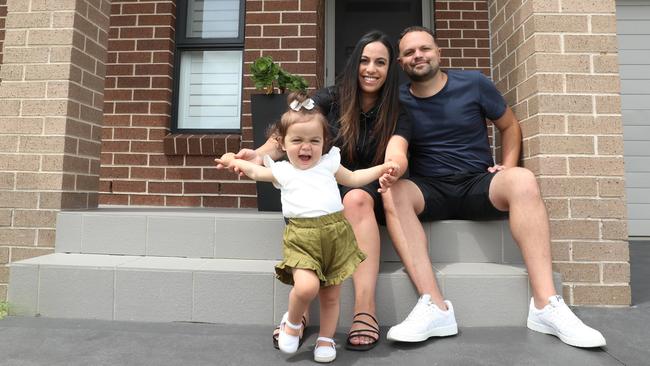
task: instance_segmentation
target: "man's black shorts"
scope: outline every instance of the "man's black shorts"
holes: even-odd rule
[[[423,212],[419,216],[421,221],[431,221],[449,219],[487,220],[507,217],[508,212],[499,210],[493,206],[489,198],[489,189],[491,181],[496,173],[476,173],[458,174],[434,177],[427,177],[413,176],[407,178],[417,185],[424,197],[425,205]]]

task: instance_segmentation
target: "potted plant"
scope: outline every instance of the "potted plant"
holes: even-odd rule
[[[254,147],[260,147],[267,139],[267,132],[270,126],[277,121],[286,110],[287,106],[285,91],[298,92],[306,92],[308,84],[303,77],[289,73],[276,64],[270,56],[262,56],[253,61],[250,67],[251,79],[257,89],[265,93],[251,95],[251,109],[253,129]],[[258,211],[281,211],[280,195],[278,190],[269,183],[263,182],[257,182],[257,197]]]

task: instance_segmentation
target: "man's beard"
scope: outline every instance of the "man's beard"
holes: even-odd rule
[[[429,68],[428,72],[422,74],[418,73],[413,70],[409,71],[405,71],[407,75],[412,81],[419,82],[425,81],[433,79],[440,69],[439,66],[434,67],[429,64]]]

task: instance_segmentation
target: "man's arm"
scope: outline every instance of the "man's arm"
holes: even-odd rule
[[[492,121],[501,133],[502,151],[502,161],[501,165],[506,168],[515,167],[517,166],[521,151],[522,135],[519,123],[516,117],[510,108],[506,106],[506,110],[502,116],[499,119]]]

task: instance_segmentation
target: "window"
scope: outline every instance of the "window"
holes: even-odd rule
[[[176,33],[175,74],[172,132],[236,132],[240,130],[243,55],[244,41],[244,0],[178,0],[177,5],[178,12]]]

